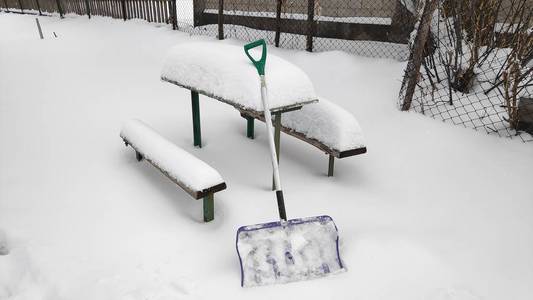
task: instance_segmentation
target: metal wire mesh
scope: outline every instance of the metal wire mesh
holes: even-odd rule
[[[392,58],[402,60],[409,58],[399,99],[402,109],[410,109],[438,119],[500,136],[519,138],[524,141],[533,141],[533,0],[275,0],[0,0],[0,9],[33,14],[37,11],[85,14],[90,10],[92,14],[128,19],[139,18],[154,22],[171,24],[176,17],[174,28],[190,33],[251,41],[261,38],[277,46],[311,51],[340,50],[367,56]],[[426,3],[432,3],[432,10],[424,18]],[[422,28],[426,28],[427,39],[420,44]]]
[[[60,14],[71,13],[83,15],[99,15],[127,19],[137,18],[144,19],[150,22],[171,23],[173,18],[177,18],[177,29],[192,34],[198,34],[250,41],[262,38],[271,44],[281,47],[312,51],[341,50],[361,55],[376,57],[385,57],[403,60],[407,59],[409,53],[407,45],[409,35],[413,29],[415,20],[410,3],[416,0],[0,0],[0,8],[23,13],[40,11]]]
[[[409,61],[400,96],[400,106],[405,105],[408,79],[416,80],[416,88],[412,97],[410,109],[440,120],[486,132],[498,136],[520,139],[525,142],[533,142],[533,16],[531,0],[452,0],[440,2],[429,25],[430,33],[423,50],[424,54],[419,74],[413,71],[414,66],[413,61]],[[413,44],[413,53],[418,45]]]
[[[405,61],[409,53],[407,44],[410,32],[414,29],[414,17],[407,7],[406,0],[391,1],[387,0],[223,0],[177,0],[177,16],[180,29],[193,34],[202,34],[218,36],[218,19],[222,18],[224,37],[250,41],[262,38],[269,43],[280,47],[314,51],[341,50],[360,55],[392,58]]]
[[[348,24],[360,24],[362,30],[383,32],[386,34],[377,34],[373,37],[367,39],[347,40],[331,38],[318,37],[314,37],[314,51],[342,50],[359,55],[374,57],[385,57],[405,60],[409,54],[407,45],[408,35],[413,29],[413,22],[408,20],[394,20],[396,10],[405,7],[404,1],[391,1],[383,0],[367,1],[345,0],[339,0],[337,1],[319,1],[316,6],[315,19],[318,23],[323,22],[332,22]],[[393,27],[400,27],[406,33],[403,39],[399,38],[395,40],[391,38]],[[350,26],[342,25],[335,28],[337,30],[349,30]]]

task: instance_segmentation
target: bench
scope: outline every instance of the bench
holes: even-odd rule
[[[276,115],[275,124],[280,127],[280,131],[299,139],[312,145],[329,155],[328,176],[333,176],[335,158],[343,158],[366,153],[367,150],[361,128],[353,115],[341,107],[323,98],[319,98],[319,102],[314,104],[306,105],[299,110],[288,112],[281,119],[281,115]],[[249,112],[241,111],[241,116],[247,120],[247,137],[253,139],[254,137],[254,120],[257,119],[264,122],[264,116],[260,114],[254,114]],[[275,137],[279,142],[279,135]]]
[[[209,165],[167,140],[146,124],[138,120],[131,120],[124,124],[120,134],[126,146],[131,146],[135,151],[137,160],[140,161],[144,159],[150,163],[181,188],[195,199],[203,198],[203,217],[205,223],[214,220],[214,193],[221,191],[226,189],[226,185],[220,174]]]

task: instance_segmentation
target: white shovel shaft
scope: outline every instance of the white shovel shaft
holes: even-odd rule
[[[274,173],[274,177],[275,189],[277,192],[282,190],[279,172],[279,168],[278,164],[276,151],[274,137],[274,132],[268,99],[265,77],[264,75],[260,75],[261,79],[261,95],[263,106],[264,113],[268,139],[271,155],[271,160]]]

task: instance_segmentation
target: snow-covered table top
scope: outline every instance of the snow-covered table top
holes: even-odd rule
[[[254,66],[245,55],[243,47],[219,42],[192,42],[177,45],[170,50],[165,60],[161,73],[161,79],[229,104],[241,110],[259,112],[263,111],[260,92],[260,79]],[[294,65],[276,56],[268,53],[265,71],[271,111],[282,111],[318,101],[312,84],[308,76],[300,69]],[[252,54],[261,55],[258,51]]]

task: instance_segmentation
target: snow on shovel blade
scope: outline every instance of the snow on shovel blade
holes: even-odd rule
[[[307,218],[290,220],[284,223],[274,222],[240,227],[238,231],[236,241],[241,268],[241,286],[248,287],[304,280],[321,277],[340,272],[344,270],[339,254],[338,245],[338,229],[330,216],[318,216]]]

